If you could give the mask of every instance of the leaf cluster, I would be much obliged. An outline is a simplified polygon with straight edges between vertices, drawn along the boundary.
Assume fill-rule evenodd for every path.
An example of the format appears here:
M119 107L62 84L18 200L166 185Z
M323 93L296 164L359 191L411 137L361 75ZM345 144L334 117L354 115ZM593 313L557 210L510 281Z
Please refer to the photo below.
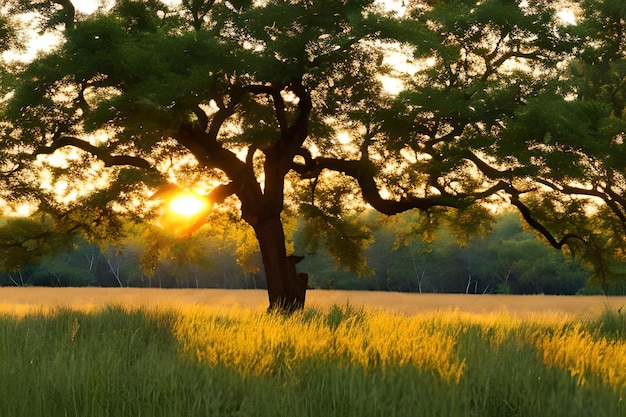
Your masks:
M71 234L64 230L57 227L48 216L28 218L16 218L4 220L0 228L0 264L3 271L15 271L27 264L35 262L47 256L70 248L73 240Z

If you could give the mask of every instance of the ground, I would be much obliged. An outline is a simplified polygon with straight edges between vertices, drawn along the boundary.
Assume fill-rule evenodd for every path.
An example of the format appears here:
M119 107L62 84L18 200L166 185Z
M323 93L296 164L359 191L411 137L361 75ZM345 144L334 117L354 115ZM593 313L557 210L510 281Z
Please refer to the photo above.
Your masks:
M583 296L507 295L429 294L357 291L309 290L307 294L307 307L324 308L334 305L358 307L365 306L407 314L412 314L431 311L459 311L476 313L507 312L514 314L539 313L554 313L566 315L591 315L601 313L608 309L615 312L624 307L622 311L626 311L626 297ZM268 306L267 292L263 290L182 289L106 288L89 287L83 288L11 287L1 287L0 292L0 307L20 306L95 306L108 305L159 306L191 304L231 307L236 306L262 310Z

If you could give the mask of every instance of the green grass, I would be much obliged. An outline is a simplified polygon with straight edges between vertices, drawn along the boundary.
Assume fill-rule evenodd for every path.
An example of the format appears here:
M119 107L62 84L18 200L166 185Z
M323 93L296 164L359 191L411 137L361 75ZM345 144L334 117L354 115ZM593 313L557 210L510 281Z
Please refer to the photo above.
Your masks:
M207 309L128 309L112 307L90 312L68 309L28 312L20 315L0 314L0 417L123 416L243 416L257 417L270 416L382 416L486 416L614 417L626 416L626 404L620 399L626 377L623 361L615 364L615 368L602 368L596 357L583 364L584 372L569 363L566 355L544 353L563 344L564 353L571 352L572 340L595 340L607 354L624 347L623 319L606 314L596 321L580 323L554 320L518 320L504 316L485 318L452 313L433 314L408 318L346 307L333 307L327 312L310 310L288 319L240 310L225 313ZM441 352L441 364L419 359L431 354L427 347L439 338L453 345L449 353ZM605 375L604 369L617 369L618 377ZM416 349L424 349L417 358L409 356ZM400 353L385 354L400 344ZM433 345L432 354L436 356L441 347ZM587 333L586 328L605 329Z
M598 319L589 321L587 327L589 331L599 337L605 337L611 340L614 340L618 342L626 340L626 312L622 308L617 312L612 311L607 309L602 313Z

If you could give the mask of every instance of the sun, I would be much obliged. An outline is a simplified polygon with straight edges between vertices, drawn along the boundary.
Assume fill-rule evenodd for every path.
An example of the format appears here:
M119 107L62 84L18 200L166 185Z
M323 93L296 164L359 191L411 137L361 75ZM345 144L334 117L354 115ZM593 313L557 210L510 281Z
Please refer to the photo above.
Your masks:
M161 228L170 232L179 237L188 237L204 225L213 206L213 204L207 195L199 194L191 190L184 190L175 184L166 184L151 196L150 200L156 202L161 212L156 224Z
M192 217L206 210L208 206L207 199L193 192L183 192L170 200L168 204L168 209L173 213L179 216L186 217Z
M576 15L574 11L570 9L562 9L557 13L557 17L561 20L560 21L567 25L576 25L577 23L577 19Z

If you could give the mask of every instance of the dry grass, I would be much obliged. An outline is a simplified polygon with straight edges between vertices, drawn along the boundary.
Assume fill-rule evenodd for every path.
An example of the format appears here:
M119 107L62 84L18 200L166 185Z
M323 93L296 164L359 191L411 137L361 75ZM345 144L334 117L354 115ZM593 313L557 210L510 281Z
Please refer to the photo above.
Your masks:
M599 314L608 310L615 312L626 304L626 297L580 296L553 296L535 295L523 296L501 295L427 294L380 292L309 290L307 294L307 306L324 309L334 305L350 305L354 307L366 307L404 314L413 314L434 311L456 311L472 313L483 313L506 312L514 315L538 313L552 313L562 315L586 316ZM263 290L180 289L173 290L161 289L115 288L80 288L2 287L0 291L0 309L4 311L32 306L40 307L61 306L86 308L106 305L135 306L172 306L207 305L223 307L242 307L257 310L264 310L267 306L267 293Z

